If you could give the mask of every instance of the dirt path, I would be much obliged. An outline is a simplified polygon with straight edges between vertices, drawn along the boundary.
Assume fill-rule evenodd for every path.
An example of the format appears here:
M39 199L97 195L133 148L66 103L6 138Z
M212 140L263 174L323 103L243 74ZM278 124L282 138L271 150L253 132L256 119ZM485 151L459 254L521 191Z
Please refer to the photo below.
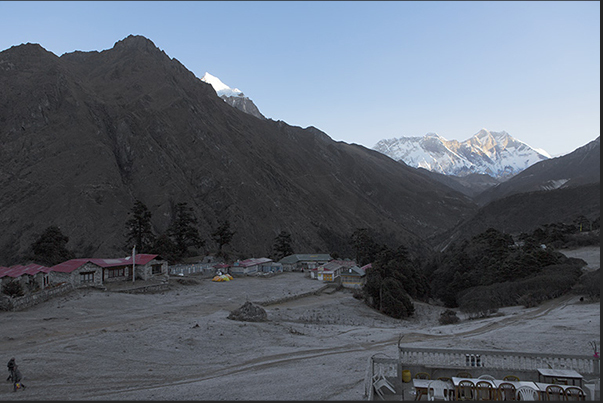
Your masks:
M541 351L549 346L568 353L587 353L589 340L600 340L600 307L598 303L580 302L577 296L565 297L531 309L516 307L502 309L500 317L478 320L464 320L455 325L441 326L437 321L443 308L416 303L416 318L402 321L383 316L352 297L350 292L325 293L267 306L268 321L260 323L240 322L227 319L228 314L246 301L264 301L271 298L284 298L317 290L323 285L298 273L286 273L269 279L241 278L224 284L201 279L195 286L175 284L171 290L160 294L130 294L83 290L20 312L0 312L0 358L6 360L14 355L24 375L27 390L12 393L8 381L0 390L1 400L363 400L365 369L369 358L376 353L396 358L398 339L403 335L403 342L415 346L518 350Z

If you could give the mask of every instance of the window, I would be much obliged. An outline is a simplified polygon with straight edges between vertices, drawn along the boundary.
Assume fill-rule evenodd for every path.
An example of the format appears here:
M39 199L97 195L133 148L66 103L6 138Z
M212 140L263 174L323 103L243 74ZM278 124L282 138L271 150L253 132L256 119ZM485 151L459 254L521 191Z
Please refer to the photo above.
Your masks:
M161 274L162 272L162 265L158 264L154 264L156 265L152 265L152 274Z
M107 278L124 277L125 275L125 268L121 267L123 268L108 269L107 272Z
M84 273L80 273L80 283L93 283L94 281L94 272L82 272Z

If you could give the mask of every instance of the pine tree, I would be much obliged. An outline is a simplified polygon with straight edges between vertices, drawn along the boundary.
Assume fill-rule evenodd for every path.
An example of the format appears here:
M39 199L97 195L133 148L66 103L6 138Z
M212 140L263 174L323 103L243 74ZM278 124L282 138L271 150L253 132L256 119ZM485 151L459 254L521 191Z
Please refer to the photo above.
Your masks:
M139 200L136 200L131 211L132 217L126 222L127 238L125 248L129 250L135 244L137 253L146 253L150 252L155 242L156 237L152 229L151 219L152 215L144 203Z
M224 245L226 245L230 243L236 231L231 231L230 226L230 222L227 220L223 220L219 225L212 234L212 239L218 244L219 248L218 256L222 253L222 249Z
M374 261L378 253L385 249L384 246L377 244L369 232L369 228L359 228L354 231L350 238L350 241L356 252L356 262L359 266L363 266Z
M31 253L30 251L28 258L37 263L48 266L53 266L68 260L75 258L75 254L70 250L66 248L69 238L61 232L60 228L56 226L48 226L30 246Z
M175 264L179 259L178 252L176 246L167 234L164 233L157 237L152 248L153 253L157 254L169 262L169 264Z
M291 234L285 231L281 231L274 240L273 249L273 255L275 260L277 261L287 256L291 255L295 253L292 246Z
M176 213L167 231L167 235L173 240L176 248L176 257L179 259L188 256L188 252L189 247L194 247L199 248L204 246L205 242L200 237L199 232L196 226L198 222L197 218L193 215L193 209L185 202L181 202L176 205Z

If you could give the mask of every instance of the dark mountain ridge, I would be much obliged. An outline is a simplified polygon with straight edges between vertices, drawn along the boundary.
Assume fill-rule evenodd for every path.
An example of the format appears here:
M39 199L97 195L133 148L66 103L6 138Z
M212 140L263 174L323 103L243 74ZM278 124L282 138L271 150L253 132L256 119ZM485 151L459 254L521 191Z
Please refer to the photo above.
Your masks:
M566 155L536 163L512 178L485 191L474 198L480 207L476 213L450 230L439 233L429 241L440 251L452 242L468 238L492 228L511 234L529 233L541 225L560 223L569 224L583 216L592 222L600 218L600 136L596 139Z
M157 233L163 232L171 221L176 203L187 202L198 218L200 235L208 241L206 249L214 248L208 236L221 220L229 220L236 233L228 250L248 256L269 256L274 237L282 230L291 233L296 253L331 252L350 255L349 235L358 227L372 228L382 242L395 246L404 243L426 246L423 239L450 228L473 213L476 207L469 198L386 156L360 146L336 142L316 128L298 128L279 121L257 119L226 104L209 85L203 82L176 60L170 58L145 37L131 35L105 51L66 53L59 58L36 44L17 45L0 53L0 186L0 264L20 263L28 246L48 225L57 225L70 239L68 246L80 257L113 257L125 254L124 224L136 198L144 202L153 214L152 222Z
M600 136L596 139L566 155L542 161L533 165L506 181L486 190L474 198L478 205L484 205L494 200L500 199L513 194L573 187L600 182Z

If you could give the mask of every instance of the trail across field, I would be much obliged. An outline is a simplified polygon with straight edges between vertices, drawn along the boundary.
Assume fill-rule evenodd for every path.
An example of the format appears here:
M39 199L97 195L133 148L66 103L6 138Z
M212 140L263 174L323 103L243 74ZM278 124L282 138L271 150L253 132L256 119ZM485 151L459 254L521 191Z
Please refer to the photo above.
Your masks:
M81 290L20 312L0 312L0 359L16 358L28 389L14 393L8 381L0 390L1 400L363 400L365 369L369 358L377 353L396 358L398 339L407 345L420 346L537 351L558 351L574 354L589 354L591 340L600 341L600 302L580 301L580 296L566 296L534 308L513 307L501 309L500 316L478 320L464 319L456 325L439 326L438 319L444 308L415 302L416 316L408 320L396 320L377 313L347 292L322 293L266 306L269 321L259 323L228 320L229 312L249 301L257 302L303 294L320 289L322 284L299 273L284 273L270 278L238 278L229 282L213 282L208 279L197 279L197 284L184 285L173 279L171 290L156 294L129 294L96 290Z

